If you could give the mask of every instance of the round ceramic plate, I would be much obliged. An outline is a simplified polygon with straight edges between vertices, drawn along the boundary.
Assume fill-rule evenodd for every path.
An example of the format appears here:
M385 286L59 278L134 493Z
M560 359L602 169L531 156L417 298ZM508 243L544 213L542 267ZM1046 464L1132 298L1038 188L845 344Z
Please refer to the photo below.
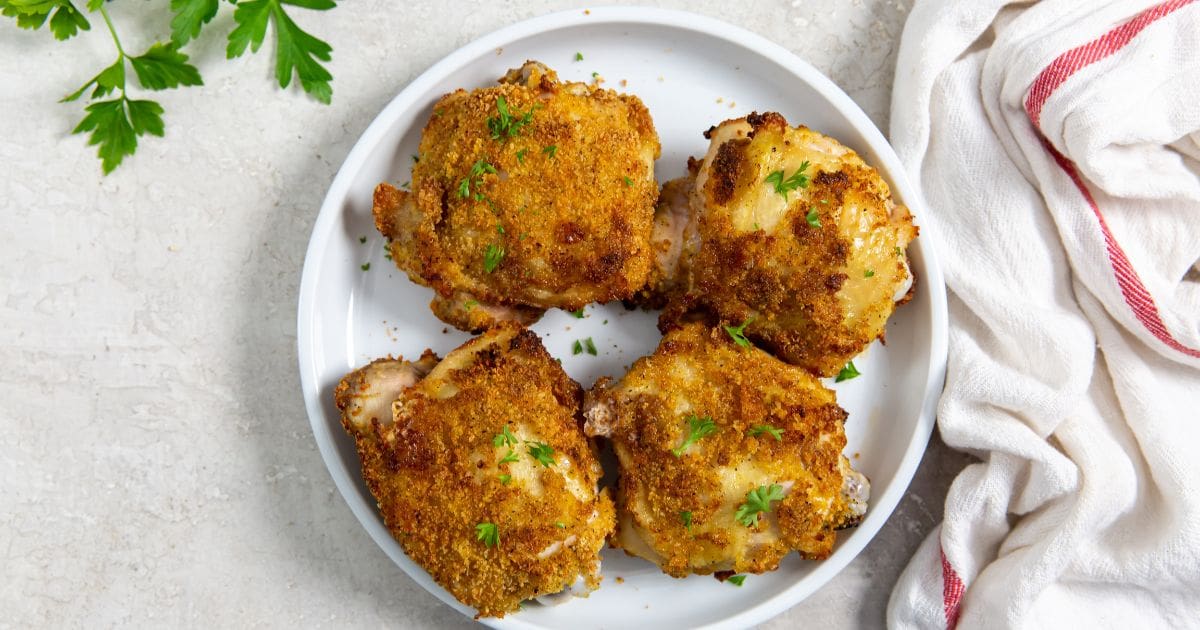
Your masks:
M343 374L385 354L416 357L427 347L443 355L469 338L437 320L428 307L432 292L411 282L384 257L383 239L372 226L372 189L380 182L406 183L421 131L437 98L454 89L489 86L508 69L534 58L554 68L565 81L591 81L596 72L607 87L638 95L651 111L663 146L655 171L660 182L683 175L688 156L702 156L708 144L701 133L714 124L755 111L779 111L793 124L804 124L832 136L857 151L889 181L896 196L920 219L923 212L892 149L862 111L826 77L785 49L731 25L687 13L640 8L613 8L553 14L504 28L454 52L408 85L377 117L351 151L328 192L313 231L304 266L298 314L299 364L307 409L322 456L348 505L376 542L408 575L450 606L473 616L407 557L387 531L361 478L353 440L342 430L332 393ZM846 566L878 531L903 495L928 441L933 424L933 407L942 386L946 349L944 284L927 232L908 250L918 281L915 298L888 322L886 348L877 342L854 362L863 376L832 385L848 414L846 455L872 482L872 504L859 527L841 532L833 556L821 562L803 561L792 553L774 573L752 576L739 588L704 575L678 580L662 574L655 566L612 549L603 551L604 582L598 592L557 606L527 605L518 614L487 622L502 628L745 627L780 613L813 592ZM588 306L583 320L553 309L533 328L571 376L586 387L603 374L619 377L636 358L651 353L657 344L656 313L633 312L612 304ZM592 337L599 355L571 354L574 340Z

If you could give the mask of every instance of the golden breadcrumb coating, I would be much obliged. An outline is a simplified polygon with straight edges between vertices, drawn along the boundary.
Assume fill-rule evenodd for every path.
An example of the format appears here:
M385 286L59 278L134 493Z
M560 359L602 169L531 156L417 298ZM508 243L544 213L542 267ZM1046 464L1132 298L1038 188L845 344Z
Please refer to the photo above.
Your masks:
M776 569L781 559L793 549L809 559L822 559L831 554L837 529L856 524L866 510L867 479L851 469L842 452L846 442L843 426L846 414L837 404L835 395L805 370L783 363L755 347L739 347L725 331L692 321L666 334L653 355L639 359L617 384L603 378L588 396L586 432L610 437L620 465L617 544L629 553L657 563L664 572L676 577L725 571L760 573ZM748 526L736 518L740 506L748 502L747 493L775 486L782 497ZM693 422L712 421L715 431L685 446ZM777 440L764 426L781 432Z
M503 323L448 354L441 362L429 351L416 363L390 359L379 360L344 377L334 394L346 430L355 437L365 481L376 499L387 527L409 556L461 602L477 609L480 616L499 616L516 611L523 600L569 589L587 591L599 586L600 549L614 525L613 503L597 486L602 473L594 448L580 430L581 389L546 352L536 335L513 323ZM478 540L480 525L495 527L498 544Z
M629 298L646 283L653 256L649 244L657 189L652 169L661 147L648 111L637 97L580 83L561 83L554 72L533 61L509 73L498 86L447 94L438 102L421 138L419 159L412 168L412 193L381 183L375 191L374 210L377 227L389 239L392 259L414 281L431 287L448 303L434 309L440 319L473 332L515 313L523 321L549 307L574 310L590 303ZM525 310L462 317L454 304L470 301ZM501 128L501 99L510 124Z
M651 306L670 301L659 322L665 331L693 308L713 311L722 320L736 325L751 319L745 333L784 360L825 376L833 375L882 333L897 302L908 296L913 282L904 251L918 233L908 209L893 202L887 183L853 151L831 138L802 126L792 128L780 114L768 113L725 122L707 132L711 147L702 161L690 160L691 177L666 184L659 206L654 241L662 253L661 242L682 241L680 254L658 258L651 288L640 300ZM781 193L775 184L790 180L796 185ZM687 189L689 195L669 194L673 189ZM683 225L663 217L684 217Z

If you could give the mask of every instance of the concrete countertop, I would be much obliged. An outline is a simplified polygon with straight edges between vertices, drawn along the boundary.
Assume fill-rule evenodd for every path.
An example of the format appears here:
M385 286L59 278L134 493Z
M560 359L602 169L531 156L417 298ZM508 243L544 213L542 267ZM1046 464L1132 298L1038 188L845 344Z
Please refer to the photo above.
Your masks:
M501 26L580 3L512 0L478 4L354 0L323 16L297 10L297 21L333 45L334 103L329 107L271 85L271 53L225 61L223 35L231 19L228 9L190 51L207 85L156 94L166 110L166 138L143 138L137 154L105 178L91 148L71 132L83 106L55 102L112 61L112 45L97 18L91 31L64 44L0 18L0 241L0 627L164 626L171 627L464 627L473 624L420 589L374 545L337 493L316 449L300 396L295 357L295 305L304 251L322 197L349 148L384 104L414 77L460 45ZM662 3L735 23L786 46L832 77L885 131L897 42L909 7L905 0L818 0L746 3L695 1ZM938 521L948 483L968 460L944 447L935 435L912 487L887 525L857 559L822 590L764 627L882 627L889 589L917 545ZM168 32L166 2L108 4L129 49L141 49Z

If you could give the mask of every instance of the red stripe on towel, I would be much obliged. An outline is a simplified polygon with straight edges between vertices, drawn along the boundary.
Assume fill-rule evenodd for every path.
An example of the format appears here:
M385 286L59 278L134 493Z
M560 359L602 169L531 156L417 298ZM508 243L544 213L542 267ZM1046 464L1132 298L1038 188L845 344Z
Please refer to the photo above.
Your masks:
M1063 53L1042 71L1035 80L1025 103L1026 112L1034 127L1038 128L1043 107L1054 91L1079 70L1107 57L1121 49L1150 24L1195 1L1191 0L1170 0L1145 10L1129 21L1093 41ZM1200 358L1200 350L1189 347L1176 340L1163 322L1154 300L1111 231L1099 207L1073 162L1054 148L1037 129L1043 144L1080 192L1094 213L1103 235L1110 264L1123 297L1137 318L1147 330L1167 346L1188 356Z
M951 565L942 548L941 553L943 588L943 603L947 630L955 630L959 617L961 600L965 589L963 582Z

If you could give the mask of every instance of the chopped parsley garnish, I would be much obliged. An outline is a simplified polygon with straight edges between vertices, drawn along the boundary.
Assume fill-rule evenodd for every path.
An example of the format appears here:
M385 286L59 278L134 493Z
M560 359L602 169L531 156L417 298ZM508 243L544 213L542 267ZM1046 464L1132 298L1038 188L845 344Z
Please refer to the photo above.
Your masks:
M818 228L822 225L819 219L817 211L815 207L811 207L805 218L807 222L811 227Z
M417 154L412 154L411 157L412 161L415 163L419 162L419 155Z
M753 317L750 317L737 327L726 325L722 327L737 345L746 348L751 347L751 342L745 337L744 332L747 325L753 321Z
M633 183L633 181L630 177L626 176L623 177L624 182L627 187L632 187Z
M482 159L475 162L471 168L468 177L461 179L458 189L458 197L465 198L471 197L471 187L476 186L476 200L482 199L482 195L479 193L478 188L481 184L483 174L488 173L494 174L497 172L494 166Z
M497 476L499 480L503 485L508 485L512 479L511 475L507 474L501 474Z
M365 244L367 239L366 238L365 236L360 236L359 238L359 242Z
M592 74L593 79L595 79L599 78L599 73L595 71L593 71Z
M753 426L748 432L751 437L755 437L765 433L769 434L777 440L775 441L782 441L782 433L785 431L768 424L767 424Z
M503 228L502 224L498 223L496 225L496 230L498 234L504 234L505 232L504 228Z
M505 256L505 250L493 242L486 247L484 254L484 271L491 274L499 265Z
M554 449L545 443L532 442L529 447L528 454L544 466L548 467L555 464L555 460L553 459Z
M527 149L521 149L516 152L516 156L519 163L522 164L524 163L524 157L527 152Z
M855 378L861 375L851 360L839 373L835 379L835 382L841 382Z
M692 522L692 512L688 511L680 511L679 514L680 519L686 529L690 530Z
M898 256L902 256L903 254L901 247L897 246L894 249L896 255Z
M523 127L531 123L536 106L531 107L529 111L516 118L510 111L506 99L502 96L498 96L496 104L499 116L487 118L487 127L491 134L491 139L503 141L518 135Z
M864 273L864 278L869 278L874 276L875 272L871 269L867 269Z
M747 576L743 574L738 575L730 576L726 581L735 585L736 586L741 587L745 581Z
M490 547L498 546L499 542L499 536L497 527L494 523L483 522L475 526L477 540L483 542L485 546Z
M552 160L555 157L557 150L556 145L550 145L543 148L542 151L543 154L547 154Z
M463 305L464 309L469 312L471 309L480 303L476 300L472 299L467 301Z
M369 270L370 266L369 262L365 263L363 263L360 267L362 271L365 271Z
M580 308L574 311L570 311L570 314L574 317L578 319L584 319L584 308Z
M507 463L513 463L518 461L518 456L514 449L509 449L508 453L498 462L502 464Z
M559 521L557 521L554 523L557 528L564 529L566 528L566 526L563 522Z
M671 451L676 457L680 457L685 450L693 443L716 432L717 427L711 418L707 417L702 418L693 414L688 416L686 420L688 424L688 433L685 437L682 443Z
M499 447L504 445L515 446L518 442L515 436L511 432L508 426L506 425L502 428L502 432L493 437L492 442L495 447Z
M748 492L746 496L746 502L740 505L735 514L735 520L747 527L754 527L758 522L759 514L771 511L771 501L781 501L784 497L783 487L777 484L773 484L768 487L764 485Z
M595 346L591 337L589 337L585 339L584 338L583 343L584 347L587 353L593 356L597 356L597 350Z
M572 349L572 354L575 355L581 354L583 352L583 348L582 344L579 340L575 340L573 344Z
M574 57L575 61L582 61L584 58L581 52L576 52Z
M811 164L806 160L800 166L790 177L785 177L785 170L780 170L773 172L766 177L765 181L773 186L776 193L781 194L786 200L789 193L799 188L807 188L809 184L809 177L804 173Z

